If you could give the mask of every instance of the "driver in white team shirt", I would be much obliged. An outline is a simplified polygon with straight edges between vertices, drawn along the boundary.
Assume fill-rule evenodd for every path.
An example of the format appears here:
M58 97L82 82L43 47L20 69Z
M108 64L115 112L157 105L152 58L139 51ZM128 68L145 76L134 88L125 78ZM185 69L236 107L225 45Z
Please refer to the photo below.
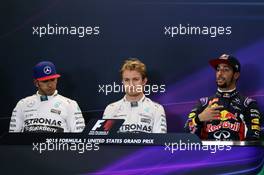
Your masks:
M144 87L147 82L146 71L146 67L144 63L137 59L130 59L125 61L120 71L122 79L123 84L125 88L126 95L122 99L107 106L105 110L103 115L103 119L123 119L125 120L119 131L119 132L148 133L167 133L167 129L166 118L163 106L159 104L154 102L149 98L145 97L144 92Z
M11 119L10 124L9 132L49 132L53 133L64 132L82 132L85 126L85 122L80 109L76 101L70 99L65 97L58 94L57 87L57 82L60 75L56 73L55 65L51 62L47 61L42 61L35 65L33 71L34 83L38 90L34 95L25 98L20 100L13 111Z

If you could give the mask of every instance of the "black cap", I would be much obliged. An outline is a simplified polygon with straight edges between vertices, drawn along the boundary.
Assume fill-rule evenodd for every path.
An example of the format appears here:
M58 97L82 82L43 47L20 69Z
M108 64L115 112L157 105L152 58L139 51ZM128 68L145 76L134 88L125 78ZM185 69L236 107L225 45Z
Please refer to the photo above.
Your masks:
M227 64L233 67L233 68L235 72L240 72L241 66L240 61L239 63L238 59L233 56L225 54L224 54L219 57L220 58L214 59L209 61L209 64L215 69L216 69L218 65L222 63Z

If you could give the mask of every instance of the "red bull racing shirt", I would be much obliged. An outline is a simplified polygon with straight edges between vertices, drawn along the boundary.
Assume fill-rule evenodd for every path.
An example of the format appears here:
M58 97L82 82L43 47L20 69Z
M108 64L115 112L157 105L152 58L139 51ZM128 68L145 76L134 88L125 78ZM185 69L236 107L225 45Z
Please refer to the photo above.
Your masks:
M260 138L261 126L261 114L258 108L257 102L251 98L242 96L236 89L230 92L225 92L218 90L215 95L209 97L205 97L200 99L197 104L192 110L189 115L185 127L187 131L198 135L202 140L241 140L239 141L248 140L257 140ZM221 109L219 116L213 116L217 119L205 122L201 122L197 116L210 104L213 106L221 105L225 107Z

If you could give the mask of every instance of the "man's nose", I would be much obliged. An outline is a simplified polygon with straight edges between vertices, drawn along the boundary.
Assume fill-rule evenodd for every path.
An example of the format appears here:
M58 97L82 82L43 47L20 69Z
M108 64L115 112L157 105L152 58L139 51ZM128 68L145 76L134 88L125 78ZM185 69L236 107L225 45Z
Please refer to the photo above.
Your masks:
M130 80L129 83L130 86L133 86L134 84L133 80Z
M222 71L220 70L219 69L216 73L217 77L218 76L222 75Z
M47 83L48 87L52 87L52 82L51 81L47 81L49 82Z

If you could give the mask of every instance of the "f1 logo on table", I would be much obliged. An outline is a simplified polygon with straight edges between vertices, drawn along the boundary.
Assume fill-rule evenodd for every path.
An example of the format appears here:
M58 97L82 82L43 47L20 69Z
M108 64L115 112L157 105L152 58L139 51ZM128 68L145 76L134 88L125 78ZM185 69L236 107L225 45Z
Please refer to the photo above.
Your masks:
M110 119L106 120L98 120L91 130L92 131L110 131L110 130L113 126L115 122L114 120L109 120Z

